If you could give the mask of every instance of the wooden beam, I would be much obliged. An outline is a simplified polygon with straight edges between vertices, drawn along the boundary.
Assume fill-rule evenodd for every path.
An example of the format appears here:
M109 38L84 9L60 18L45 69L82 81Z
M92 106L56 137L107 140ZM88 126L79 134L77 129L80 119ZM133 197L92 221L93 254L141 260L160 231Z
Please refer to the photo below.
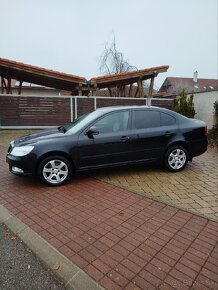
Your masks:
M112 92L111 88L108 88L108 91L111 98L112 96Z
M3 79L5 78L1 77L1 93L4 94L4 84Z
M97 83L94 83L94 88L92 90L93 95L91 96L94 96L98 90L98 88Z
M138 89L139 97L143 97L142 94L142 80L139 79L137 82L138 86Z
M141 83L142 97L145 98L146 97L145 94L143 85L143 81L141 79Z
M154 78L155 77L151 78L149 90L148 102L148 106L152 105L151 104L151 100L153 92L154 80Z
M166 72L169 67L170 66L160 66L162 67L158 67L142 70L138 70L130 72L117 74L112 75L108 77L102 76L103 77L93 78L94 82L95 80L99 85L101 84L105 84L106 86L109 81L115 82L117 81L119 82L123 80L127 80L131 81L131 79L135 78L137 82L138 77L139 78L143 79L142 80L151 78L152 77L157 75L157 73Z
M132 97L133 91L132 86L133 88L133 83L131 83L129 89L129 97Z
M122 91L122 86L119 86L119 97L122 97L123 96Z
M125 86L121 86L121 97L125 97Z
M78 95L81 96L83 95L82 88L82 83L79 83L78 91Z
M7 86L6 82L4 78L2 78L3 80L3 84L5 88L6 92L7 90Z
M120 86L117 86L116 93L118 98L119 96L120 98Z
M138 93L138 85L134 95L134 97L135 99Z
M153 91L154 82L154 78L155 77L151 78L149 90L149 97L152 97Z
M7 94L8 94L12 93L11 88L11 78L8 78L7 81Z
M21 80L19 84L18 95L21 95L22 85L23 82Z

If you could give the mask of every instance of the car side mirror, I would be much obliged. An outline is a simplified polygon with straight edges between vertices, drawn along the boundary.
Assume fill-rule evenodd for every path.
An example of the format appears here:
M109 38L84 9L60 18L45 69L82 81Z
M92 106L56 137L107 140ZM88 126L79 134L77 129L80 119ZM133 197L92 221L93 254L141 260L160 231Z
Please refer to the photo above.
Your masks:
M88 137L93 139L94 137L92 136L97 135L99 134L99 131L94 128L90 128L86 133L86 134Z

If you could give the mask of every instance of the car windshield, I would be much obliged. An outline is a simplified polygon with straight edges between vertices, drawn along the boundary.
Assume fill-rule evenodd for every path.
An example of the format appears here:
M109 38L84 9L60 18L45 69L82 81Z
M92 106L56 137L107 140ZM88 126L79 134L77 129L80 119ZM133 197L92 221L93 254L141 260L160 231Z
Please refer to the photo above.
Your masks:
M63 128L64 132L75 133L79 131L80 129L84 128L90 123L96 119L97 117L101 115L101 112L99 111L94 111L94 112L82 115L72 122L63 126Z

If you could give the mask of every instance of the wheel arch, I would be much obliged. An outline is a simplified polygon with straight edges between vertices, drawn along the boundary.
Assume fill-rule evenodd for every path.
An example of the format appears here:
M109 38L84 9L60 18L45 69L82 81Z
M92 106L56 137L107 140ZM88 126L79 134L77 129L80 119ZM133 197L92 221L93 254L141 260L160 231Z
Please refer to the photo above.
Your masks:
M46 158L52 156L58 156L66 158L70 163L72 167L72 171L75 172L76 168L75 164L70 156L70 155L65 152L56 150L57 151L52 151L44 153L46 154L41 155L39 159L38 160L35 170L35 174L36 174L39 166L42 161Z
M192 161L192 154L190 148L186 142L182 141L176 141L174 142L169 144L165 149L163 156L163 161L165 156L165 155L168 150L172 147L176 146L180 146L184 147L187 150L188 154L188 161Z

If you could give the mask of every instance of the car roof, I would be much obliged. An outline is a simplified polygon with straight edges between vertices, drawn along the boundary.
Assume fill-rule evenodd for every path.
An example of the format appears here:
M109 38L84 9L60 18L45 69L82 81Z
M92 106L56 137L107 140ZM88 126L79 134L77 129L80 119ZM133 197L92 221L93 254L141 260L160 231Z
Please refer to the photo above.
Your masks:
M117 105L119 106L110 106L106 107L98 108L95 110L103 113L105 113L119 110L126 109L156 109L167 112L175 114L175 112L165 108L154 106L148 106L144 105L138 106L134 105L130 106L123 106Z

